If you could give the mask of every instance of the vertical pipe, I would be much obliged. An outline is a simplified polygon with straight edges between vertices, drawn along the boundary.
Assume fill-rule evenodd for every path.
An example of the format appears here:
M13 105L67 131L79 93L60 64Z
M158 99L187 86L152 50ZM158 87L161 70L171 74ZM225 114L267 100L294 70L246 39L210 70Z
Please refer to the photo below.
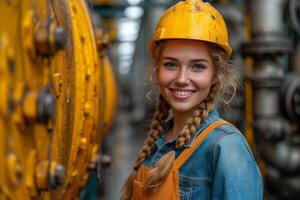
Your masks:
M252 27L252 32L254 36L262 34L274 34L282 33L283 29L283 14L282 10L284 1L282 0L251 0L250 7L250 12L252 13L251 17Z

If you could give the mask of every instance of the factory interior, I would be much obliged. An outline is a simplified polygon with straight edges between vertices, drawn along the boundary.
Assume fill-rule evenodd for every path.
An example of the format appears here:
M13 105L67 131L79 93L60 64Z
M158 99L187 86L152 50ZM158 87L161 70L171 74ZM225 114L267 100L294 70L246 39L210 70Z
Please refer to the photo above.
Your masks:
M101 200L120 200L121 187L133 168L137 154L143 145L155 107L157 93L147 76L152 63L149 51L149 42L156 24L163 12L180 0L0 0L0 200L60 199ZM233 50L231 60L240 77L239 89L229 105L218 107L220 116L236 126L244 135L251 148L260 169L264 183L264 200L297 200L300 195L300 0L202 0L214 6L222 15L227 26L230 44Z

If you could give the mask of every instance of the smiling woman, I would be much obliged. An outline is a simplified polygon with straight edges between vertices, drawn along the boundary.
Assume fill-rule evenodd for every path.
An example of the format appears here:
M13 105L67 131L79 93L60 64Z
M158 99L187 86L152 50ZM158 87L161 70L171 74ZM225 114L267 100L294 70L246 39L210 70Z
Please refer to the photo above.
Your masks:
M204 42L200 41L182 40L178 40L174 39L163 42L164 49L161 55L156 59L159 59L157 70L158 81L161 95L172 108L173 117L175 122L172 131L167 134L167 138L175 138L177 133L179 133L182 128L182 126L187 119L207 97L214 81L214 68L212 58L211 58L208 45Z
M224 97L229 87L234 96L237 85L237 78L229 61L231 54L231 48L228 42L227 29L222 17L209 3L204 3L200 0L187 0L180 2L166 11L159 21L150 44L150 49L155 64L153 72L153 78L159 87L160 94L148 136L138 156L132 173L124 185L120 199L149 200L171 199L169 200L190 199L247 200L261 200L263 187L261 176L253 155L245 139L236 127L220 118L214 104L217 98L225 103L229 103ZM167 121L170 113L171 120Z

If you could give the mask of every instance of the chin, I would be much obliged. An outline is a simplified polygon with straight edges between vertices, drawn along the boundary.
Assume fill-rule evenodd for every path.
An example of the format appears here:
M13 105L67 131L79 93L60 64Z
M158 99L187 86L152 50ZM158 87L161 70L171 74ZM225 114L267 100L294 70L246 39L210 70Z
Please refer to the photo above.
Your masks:
M186 112L190 112L196 109L197 106L174 106L176 105L172 106L172 107L174 111L182 113Z

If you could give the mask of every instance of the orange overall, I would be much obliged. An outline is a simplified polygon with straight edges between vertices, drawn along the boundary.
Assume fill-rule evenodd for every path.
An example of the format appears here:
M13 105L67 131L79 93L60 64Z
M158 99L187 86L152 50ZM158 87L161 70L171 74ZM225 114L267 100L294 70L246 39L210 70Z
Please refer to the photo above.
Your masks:
M137 172L133 188L132 195L132 200L180 200L179 187L179 170L181 167L193 153L200 145L205 138L212 132L212 130L219 126L224 125L229 123L223 120L214 122L207 127L195 140L191 148L185 149L178 157L175 161L175 163L172 168L170 172L165 180L154 192L148 193L143 189L143 183L146 179L147 173L150 169L150 168L143 165L140 166Z

